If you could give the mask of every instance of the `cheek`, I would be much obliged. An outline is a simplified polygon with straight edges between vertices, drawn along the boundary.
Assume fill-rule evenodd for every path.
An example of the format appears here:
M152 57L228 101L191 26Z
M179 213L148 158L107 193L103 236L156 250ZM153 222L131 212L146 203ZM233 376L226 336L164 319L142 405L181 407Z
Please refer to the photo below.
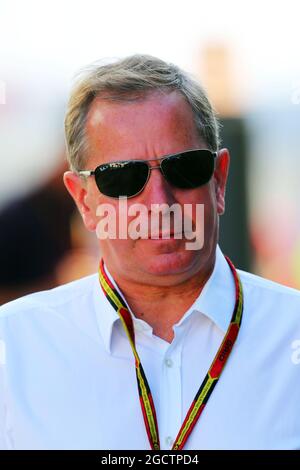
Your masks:
M99 239L103 238L103 227L105 227L105 220L109 221L109 225L112 226L112 220L109 219L113 219L112 214L114 207L108 199L100 193L97 188L95 188L91 185L88 189L87 193L85 197L85 202L86 210L85 219L89 221L90 226L93 226L96 233L97 238Z
M206 197L204 204L205 222L205 233L209 233L213 231L215 226L217 223L218 214L217 211L217 203L214 184L211 182L208 186Z
M99 191L94 181L90 181L89 183L90 183L87 188L86 202L87 204L93 212L96 212L96 209L98 205L102 202L101 200L103 197Z
M134 217L128 216L128 203L117 199L114 199L101 195L98 191L98 195L90 194L90 198L91 218L92 216L96 226L96 234L101 244L110 245L111 248L115 247L117 249L122 250L122 247L127 248L129 244L133 244L135 240L131 240L128 236L128 226Z
M211 215L217 212L217 204L215 192L214 188L214 184L210 183L201 188L196 189L178 193L176 195L176 199L180 204L183 211L186 204L193 207L193 220L196 214L196 209L197 205L204 205L204 210L205 216L211 218Z

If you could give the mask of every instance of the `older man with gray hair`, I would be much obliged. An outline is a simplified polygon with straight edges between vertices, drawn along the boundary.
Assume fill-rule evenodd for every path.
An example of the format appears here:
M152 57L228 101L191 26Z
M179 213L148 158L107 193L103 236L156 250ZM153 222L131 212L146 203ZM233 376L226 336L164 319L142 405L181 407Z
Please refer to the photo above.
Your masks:
M229 165L229 151L220 148L217 118L202 87L178 67L151 56L135 55L106 65L95 65L85 70L71 94L65 121L66 139L70 169L64 176L65 185L77 205L86 228L97 236L101 255L98 273L51 290L32 294L5 305L0 310L0 337L5 347L5 358L2 362L0 388L0 446L12 449L292 449L300 448L300 422L297 413L300 378L297 364L293 360L295 335L300 336L299 319L300 293L237 269L218 247L219 217L225 211L225 191ZM188 243L194 237L202 242L189 250ZM159 220L153 233L153 219ZM154 216L162 206L158 219Z

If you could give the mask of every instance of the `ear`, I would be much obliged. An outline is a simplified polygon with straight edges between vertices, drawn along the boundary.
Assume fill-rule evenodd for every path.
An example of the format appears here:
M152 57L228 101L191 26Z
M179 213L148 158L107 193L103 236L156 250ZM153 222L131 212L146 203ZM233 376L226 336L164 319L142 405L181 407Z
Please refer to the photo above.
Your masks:
M65 186L76 204L79 211L82 217L85 227L90 231L95 231L96 227L95 220L92 208L88 203L88 198L87 185L85 180L75 173L71 171L66 171L63 176L63 179Z
M222 215L225 211L225 193L228 174L229 170L230 158L229 151L226 149L221 149L218 153L216 158L216 162L214 174L215 188L218 215Z

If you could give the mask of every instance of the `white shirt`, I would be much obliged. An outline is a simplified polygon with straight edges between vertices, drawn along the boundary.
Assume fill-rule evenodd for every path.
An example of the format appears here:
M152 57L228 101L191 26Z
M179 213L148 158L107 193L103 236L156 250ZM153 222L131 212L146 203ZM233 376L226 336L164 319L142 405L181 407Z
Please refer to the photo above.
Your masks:
M105 298L99 285L98 274L90 276L48 291L32 294L0 307L0 417L0 447L10 449L150 449L139 402L133 354L117 313ZM231 354L218 382L184 449L300 449L300 361L294 348L300 338L300 293L245 272L239 271L244 292L244 313L240 332ZM235 301L235 292L232 274L219 248L217 248L216 263L212 274L198 298L174 328L175 337L171 344L153 335L151 327L139 319L134 319L137 348L154 398L162 450L170 449L194 397L208 370L229 325Z

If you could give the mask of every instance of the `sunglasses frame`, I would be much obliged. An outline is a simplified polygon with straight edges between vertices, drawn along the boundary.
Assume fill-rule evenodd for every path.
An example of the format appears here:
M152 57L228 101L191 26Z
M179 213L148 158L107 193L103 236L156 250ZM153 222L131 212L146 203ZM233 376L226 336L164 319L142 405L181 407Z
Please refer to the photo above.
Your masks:
M124 160L120 160L106 163L99 165L93 170L80 170L76 173L81 177L86 178L90 176L94 176L96 172L100 170L103 171L109 168L121 168L129 163L134 162L141 162L147 164L148 168L148 174L147 179L141 190L134 194L135 195L125 196L129 199L138 195L143 191L147 184L150 177L150 174L153 169L160 169L165 179L168 181L167 177L165 175L161 166L162 162L165 160L179 156L179 155L191 152L198 152L203 150L210 153L213 157L214 161L218 154L218 151L213 151L209 149L202 149L191 149L183 151L173 154L168 154L161 157L146 160L142 159ZM98 190L107 197L115 199L119 199L120 196L109 196L102 193L97 184ZM160 162L159 165L151 166L147 163L152 161ZM203 185L199 185L199 187Z

